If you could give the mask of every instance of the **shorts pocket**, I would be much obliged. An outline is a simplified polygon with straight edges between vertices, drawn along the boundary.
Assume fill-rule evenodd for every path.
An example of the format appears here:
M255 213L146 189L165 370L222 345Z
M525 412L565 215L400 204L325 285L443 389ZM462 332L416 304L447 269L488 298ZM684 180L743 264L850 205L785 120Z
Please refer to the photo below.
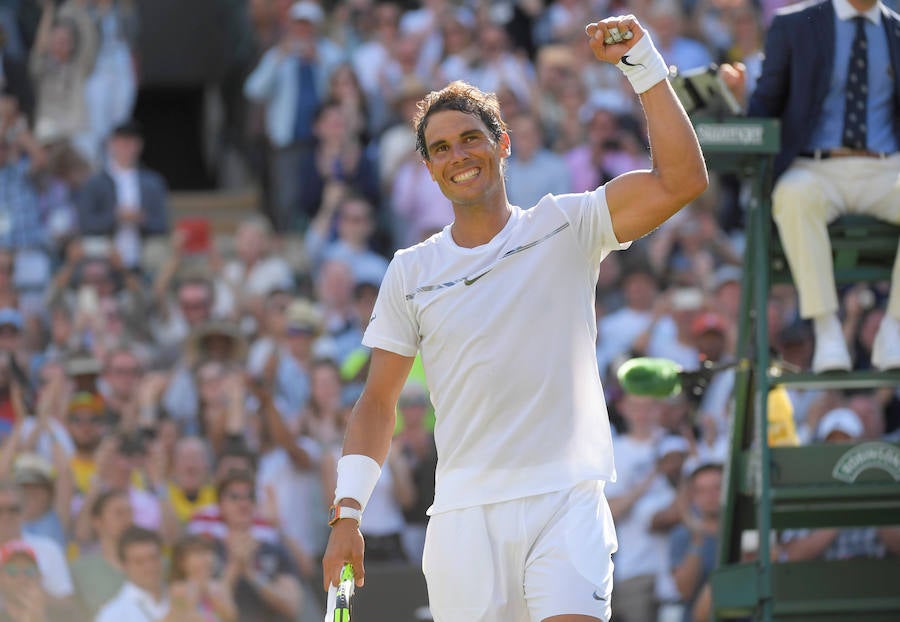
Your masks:
M422 566L426 578L431 612L436 622L476 622L484 617L490 606L494 585L494 567L491 546L487 531L483 509L478 506L434 515L430 519L427 530Z
M588 482L576 487L573 492L578 498L568 512L566 518L565 541L568 554L574 568L597 588L597 593L608 597L612 590L613 566L611 556L617 549L617 540L611 512L604 494L601 482Z

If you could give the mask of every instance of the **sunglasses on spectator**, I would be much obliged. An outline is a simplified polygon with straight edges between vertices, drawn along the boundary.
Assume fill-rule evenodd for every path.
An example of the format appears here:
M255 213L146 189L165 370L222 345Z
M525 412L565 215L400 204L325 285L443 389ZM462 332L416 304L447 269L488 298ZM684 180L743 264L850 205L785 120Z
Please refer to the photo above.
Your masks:
M37 566L33 565L29 565L24 567L20 567L15 565L7 565L2 568L3 573L10 577L23 576L31 578L36 578L40 576L40 572Z

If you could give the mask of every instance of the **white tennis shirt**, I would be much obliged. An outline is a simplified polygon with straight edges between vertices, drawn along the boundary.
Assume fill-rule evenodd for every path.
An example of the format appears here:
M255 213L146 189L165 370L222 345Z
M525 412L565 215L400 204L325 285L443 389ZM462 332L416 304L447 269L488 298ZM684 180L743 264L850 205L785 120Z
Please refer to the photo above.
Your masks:
M438 457L435 498L429 514L561 490L590 479L615 480L609 422L596 361L595 287L600 262L610 251L628 247L615 239L603 187L589 193L545 197L530 211L515 207L507 224L487 245L463 249L453 241L449 226L422 243L396 253L388 269L362 343L412 358L420 349L436 415L435 435Z

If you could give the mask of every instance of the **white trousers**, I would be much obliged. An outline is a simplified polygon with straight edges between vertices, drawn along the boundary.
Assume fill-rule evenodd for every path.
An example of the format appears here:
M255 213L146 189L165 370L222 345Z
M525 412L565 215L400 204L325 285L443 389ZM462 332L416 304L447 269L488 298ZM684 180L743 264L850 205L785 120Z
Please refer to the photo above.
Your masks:
M886 159L843 157L820 160L799 157L774 185L772 211L798 292L801 317L808 318L837 312L838 304L827 225L843 214L869 215L894 224L900 224L900 152ZM900 321L900 251L894 263L887 313Z

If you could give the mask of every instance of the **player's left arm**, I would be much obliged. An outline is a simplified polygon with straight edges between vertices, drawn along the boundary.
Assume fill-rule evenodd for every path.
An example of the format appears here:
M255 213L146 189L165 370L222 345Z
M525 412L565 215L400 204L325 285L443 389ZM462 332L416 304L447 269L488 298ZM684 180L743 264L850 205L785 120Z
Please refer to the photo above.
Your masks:
M635 171L618 176L606 185L606 197L616 238L621 242L633 241L649 233L703 192L708 184L707 171L696 135L686 113L658 64L656 52L650 53L645 42L638 46L648 36L633 15L607 19L587 27L591 47L597 59L616 64L626 57L626 73L638 92L647 120L653 166L651 170ZM630 31L634 34L631 39L609 44L604 42L611 28L616 28L621 32ZM629 72L639 72L635 64L643 68L639 71L661 78L646 89L646 75L632 77Z
M648 122L653 168L648 171L635 171L626 173L610 181L606 187L606 195L614 232L620 242L633 241L652 231L704 191L708 184L707 172L697 138L690 122L668 81L664 80L641 95L641 100Z

